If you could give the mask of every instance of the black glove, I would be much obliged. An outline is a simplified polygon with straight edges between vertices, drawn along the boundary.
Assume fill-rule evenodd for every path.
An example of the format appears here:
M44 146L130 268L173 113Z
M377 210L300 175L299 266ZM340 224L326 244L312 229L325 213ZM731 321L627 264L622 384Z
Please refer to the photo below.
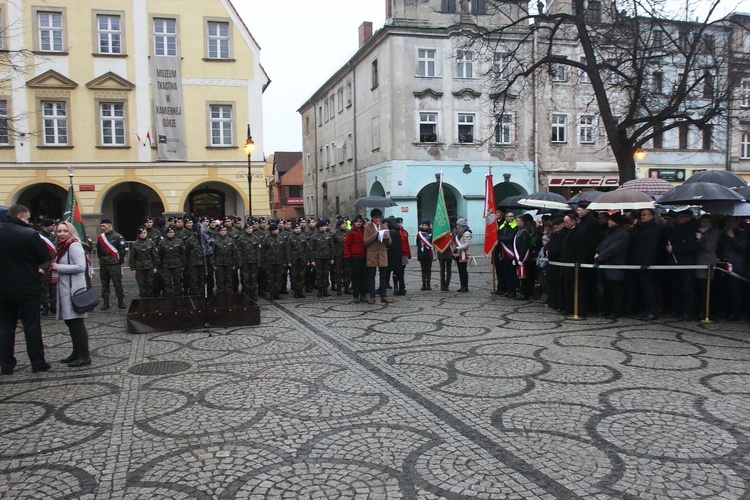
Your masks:
M641 265L641 271L643 271L647 270L648 266L648 265L643 264L645 265Z
M593 268L596 269L599 267L600 263L597 261L596 260L593 264Z

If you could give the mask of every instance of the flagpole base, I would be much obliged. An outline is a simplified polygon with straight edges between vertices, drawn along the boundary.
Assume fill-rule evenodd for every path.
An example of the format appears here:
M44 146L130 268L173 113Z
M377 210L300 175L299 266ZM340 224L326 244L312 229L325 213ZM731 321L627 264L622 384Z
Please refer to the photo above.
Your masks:
M565 316L566 321L567 320L576 321L585 320L585 318L576 314L572 315Z
M716 321L711 320L711 319L707 317L705 318L698 321L698 322L702 324L711 324L715 322Z

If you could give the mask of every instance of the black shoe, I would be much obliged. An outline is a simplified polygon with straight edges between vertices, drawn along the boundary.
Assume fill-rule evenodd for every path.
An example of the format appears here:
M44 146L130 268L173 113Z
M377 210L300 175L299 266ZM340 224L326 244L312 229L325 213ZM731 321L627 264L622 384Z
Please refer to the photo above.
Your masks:
M299 291L298 290L294 290L294 298L300 298L299 293Z
M5 375L12 375L13 373L13 369L11 368L8 369L4 368L2 369L0 369L0 374Z
M525 301L529 298L528 297L520 293L515 296L515 300L524 301Z
M504 294L505 293L499 290L498 290L493 293L498 296L503 296Z
M368 301L366 295L361 295L359 298L359 302L362 303L364 303Z
M101 310L108 310L110 307L109 301L105 299L103 302L102 307L101 305Z
M323 296L326 297L330 297L330 294L327 287L326 286L323 290Z
M640 316L639 319L649 321L657 319L657 316L652 314L644 314Z
M269 301L270 300L274 300L278 299L278 296L274 293L270 293Z
M45 363L41 365L36 367L32 367L32 372L35 373L44 372L48 371L51 367L50 363L45 362Z
M68 363L68 366L72 368L89 365L91 364L91 359L90 357L88 358L79 358L74 361L70 363Z
M49 313L49 308L46 304L42 309L41 314L43 316L47 316Z
M283 294L289 294L289 291L285 289L283 290L281 290L280 293Z
M431 286L430 283L427 283L426 285L426 289L429 290L431 290Z
M617 321L619 317L615 314L607 314L605 317L605 318L610 320Z
M319 288L318 291L318 295L316 296L320 297L323 297L323 288Z
M343 291L342 291L341 287L337 287L336 292L337 296L341 296L343 295Z
M306 296L301 289L300 291L299 289L299 298L306 298Z
M251 292L249 295L251 300L254 302L258 301L257 300L257 294L255 292Z
M61 363L65 364L70 363L76 360L78 356L75 354L71 354L71 355L67 357L60 360L60 364Z
M468 288L466 287L462 287L457 290L457 292L459 292L463 293L468 292Z
M125 305L123 300L119 300L121 301L118 301L118 308L121 309L126 309L126 305Z

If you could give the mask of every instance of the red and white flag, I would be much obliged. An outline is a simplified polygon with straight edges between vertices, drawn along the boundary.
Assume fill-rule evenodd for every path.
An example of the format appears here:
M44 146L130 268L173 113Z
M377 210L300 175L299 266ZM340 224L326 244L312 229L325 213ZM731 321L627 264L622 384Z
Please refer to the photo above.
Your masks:
M119 259L119 252L105 236L102 232L98 237L98 241L100 245L104 248L107 253L116 258Z
M493 177L491 171L486 175L485 186L485 196L484 211L485 225L484 248L484 252L486 256L490 255L498 242L498 236L497 232L498 228L495 213L495 203Z
M54 243L43 235L39 234L39 237L42 239L49 251L49 252L54 254L56 250Z

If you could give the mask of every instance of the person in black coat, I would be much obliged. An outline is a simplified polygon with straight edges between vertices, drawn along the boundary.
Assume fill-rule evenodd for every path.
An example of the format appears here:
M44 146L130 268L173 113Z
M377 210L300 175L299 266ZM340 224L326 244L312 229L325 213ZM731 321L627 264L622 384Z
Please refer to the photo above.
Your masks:
M563 305L563 294L562 290L563 276L563 268L549 263L546 267L547 296L547 303L548 307L562 313ZM544 255L550 262L562 262L562 245L566 235L567 231L564 226L564 216L558 216L552 219L553 231L547 244L544 249Z
M595 255L595 265L622 265L626 264L630 240L626 219L624 215L616 213L607 218L609 229L598 246ZM608 319L616 320L623 314L625 270L620 269L598 269L599 281L602 285L602 311Z
M738 226L738 217L727 217L724 228L720 234L717 249L717 255L720 266L742 276L747 276L747 253L750 242L747 232ZM743 313L742 300L742 282L739 278L723 272L717 272L718 286L723 317L728 321L737 321Z
M698 229L691 210L683 210L677 213L677 222L668 232L667 253L670 254L668 262L671 265L694 265L696 261L696 255L698 251L698 240L696 236ZM695 320L695 289L693 279L695 272L690 269L669 270L672 276L673 315L685 321Z
M51 367L45 360L41 326L40 304L41 284L39 277L40 265L50 257L50 251L38 234L29 224L30 210L24 206L17 204L10 207L6 216L0 224L0 372L4 375L11 375L17 363L14 355L15 345L15 334L18 318L22 321L28 355L33 373L46 371Z
M647 268L657 264L664 239L661 227L655 220L655 211L651 209L643 209L641 213L640 219L635 228L629 253L629 264L638 265L642 268L636 272L639 296L642 302L643 312L639 319L648 320L657 319L657 307L655 271Z

